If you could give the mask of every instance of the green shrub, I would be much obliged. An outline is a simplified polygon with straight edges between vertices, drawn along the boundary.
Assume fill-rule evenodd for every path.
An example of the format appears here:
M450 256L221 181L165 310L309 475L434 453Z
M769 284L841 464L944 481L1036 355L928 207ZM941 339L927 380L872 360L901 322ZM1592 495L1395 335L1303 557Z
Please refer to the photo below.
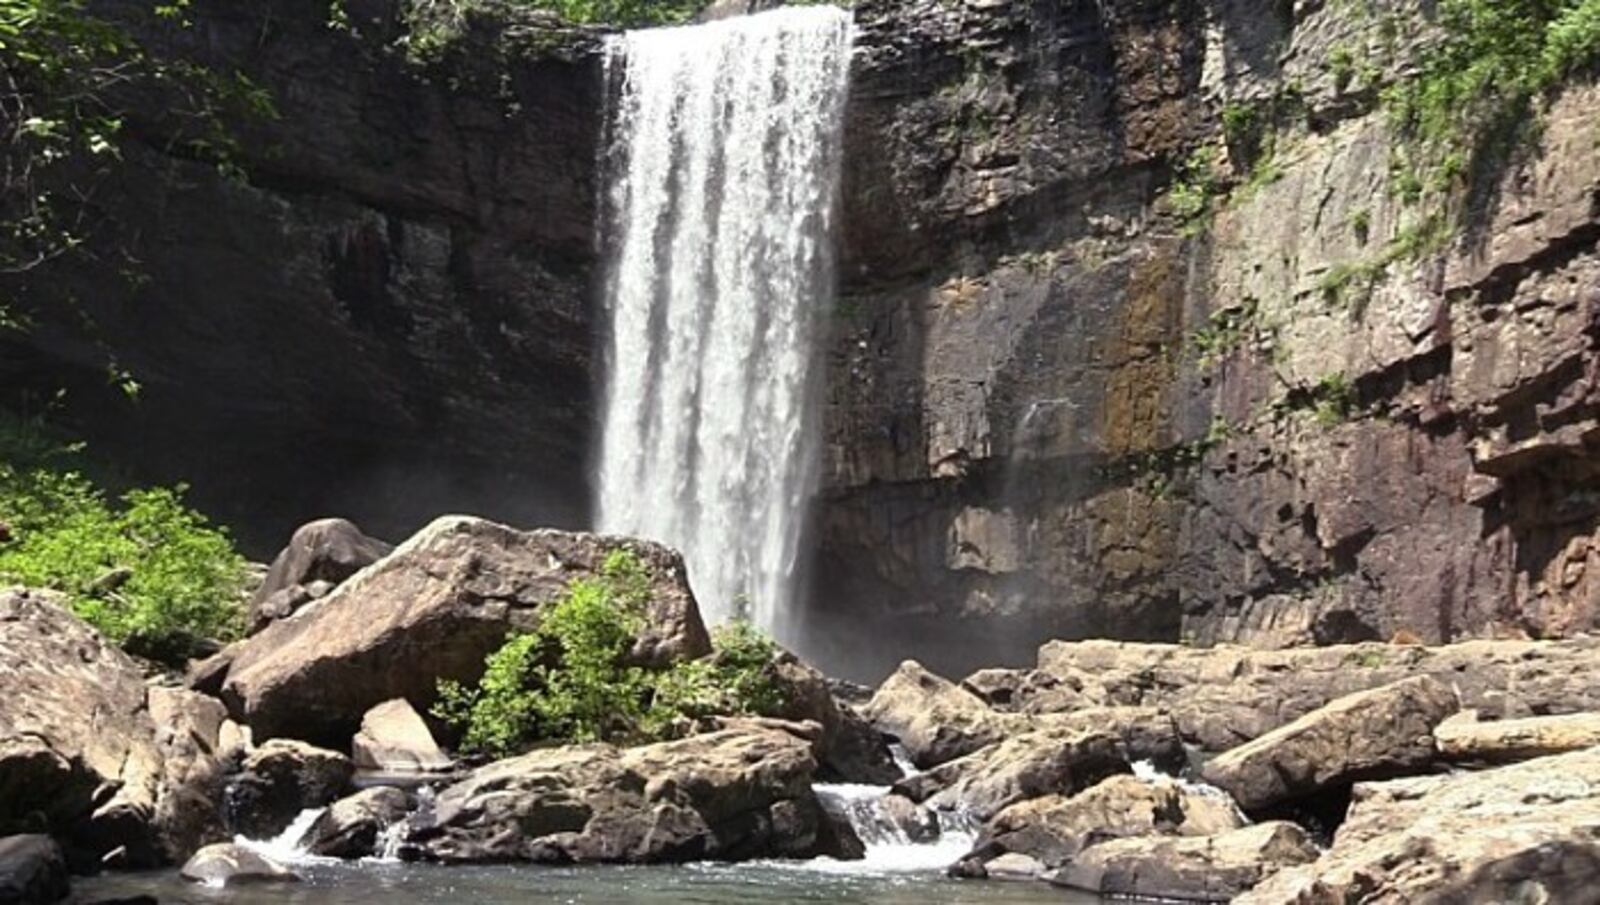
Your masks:
M1436 19L1444 37L1424 55L1418 76L1394 84L1385 95L1387 105L1403 132L1422 142L1434 167L1455 154L1451 173L1441 174L1434 181L1453 181L1467 170L1461 148L1468 148L1479 161L1503 157L1514 143L1536 132L1535 103L1573 73L1600 62L1600 0L1440 0Z
M561 598L548 605L535 632L514 635L486 659L484 674L474 688L451 681L439 682L439 699L433 713L462 731L462 749L505 757L543 742L645 741L674 736L686 722L718 714L773 713L784 704L771 670L777 645L745 623L734 623L714 633L715 654L702 660L680 662L667 669L651 670L626 663L627 654L642 627L650 590L648 570L634 554L618 550L608 555L597 577L574 580Z
M201 639L229 639L240 630L240 600L246 577L245 563L224 532L182 503L183 487L130 490L114 501L78 471L56 463L43 436L7 421L0 433L0 517L11 538L0 543L0 581L58 590L66 594L75 612L113 641L138 654L174 663L196 652Z

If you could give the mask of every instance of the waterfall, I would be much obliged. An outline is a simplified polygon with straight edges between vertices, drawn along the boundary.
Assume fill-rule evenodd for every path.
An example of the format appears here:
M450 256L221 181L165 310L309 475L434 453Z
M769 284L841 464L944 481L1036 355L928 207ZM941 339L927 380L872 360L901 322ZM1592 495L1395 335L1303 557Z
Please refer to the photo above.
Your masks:
M648 537L682 550L701 607L710 623L742 615L779 634L794 588L804 520L817 473L817 382L813 347L833 293L831 229L838 177L852 26L848 14L832 6L791 7L694 26L628 32L608 44L607 65L615 99L607 208L609 345L605 365L605 412L598 475L597 523L601 531Z

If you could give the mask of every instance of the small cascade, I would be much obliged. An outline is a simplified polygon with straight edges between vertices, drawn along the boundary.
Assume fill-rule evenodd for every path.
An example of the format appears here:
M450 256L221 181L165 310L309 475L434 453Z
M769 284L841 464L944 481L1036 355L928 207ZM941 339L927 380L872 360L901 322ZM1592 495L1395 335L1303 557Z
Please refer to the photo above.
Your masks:
M816 784L815 790L825 809L846 819L864 844L865 857L857 862L823 859L807 862L807 866L831 872L876 874L943 871L970 851L976 838L975 825L958 815L934 813L939 825L927 834L934 837L923 841L914 840L905 825L885 806L890 787L847 784Z
M234 842L242 847L277 863L288 864L315 859L302 844L309 831L319 817L325 812L326 808L309 808L301 811L284 831L270 840L254 840L241 835L235 837Z

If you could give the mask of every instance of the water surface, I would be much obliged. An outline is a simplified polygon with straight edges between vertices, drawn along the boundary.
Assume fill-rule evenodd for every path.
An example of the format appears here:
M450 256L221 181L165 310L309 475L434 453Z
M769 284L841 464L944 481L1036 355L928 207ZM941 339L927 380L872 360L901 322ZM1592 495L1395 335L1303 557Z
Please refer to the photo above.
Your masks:
M858 873L845 864L818 862L732 865L543 867L539 866L446 866L367 862L303 864L294 867L305 879L301 884L213 889L188 884L173 871L105 876L79 882L74 889L90 896L152 895L165 905L214 905L218 903L308 905L375 903L386 905L520 905L531 902L588 904L637 903L644 905L754 905L819 902L876 905L1093 905L1100 900L1036 883L949 880L935 871Z

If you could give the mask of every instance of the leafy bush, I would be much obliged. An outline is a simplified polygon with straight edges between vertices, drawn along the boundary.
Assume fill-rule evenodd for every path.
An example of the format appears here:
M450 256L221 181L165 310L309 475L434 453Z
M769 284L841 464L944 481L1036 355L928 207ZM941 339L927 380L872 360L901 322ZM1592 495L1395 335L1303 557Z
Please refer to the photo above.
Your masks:
M1469 147L1477 160L1494 160L1530 131L1534 103L1573 73L1600 62L1600 0L1440 0L1437 21L1445 36L1424 56L1418 76L1395 84L1386 94L1387 105L1403 130L1421 141L1430 156L1444 158L1435 162L1446 182L1470 172L1460 149Z
M716 653L707 659L681 662L656 671L626 663L627 654L643 625L650 592L650 577L643 563L630 552L617 550L607 556L597 577L574 580L560 599L548 605L535 632L514 635L486 659L485 673L474 688L452 681L441 681L434 713L463 732L462 749L505 757L541 742L644 741L674 736L686 722L716 714L773 713L784 703L769 668L778 650L773 642L745 623L734 623L714 633Z
M55 462L64 457L50 448L41 433L5 420L0 428L0 520L7 528L0 536L0 581L58 590L66 594L75 612L113 641L138 654L174 662L197 651L198 640L233 638L240 626L240 599L246 578L245 564L226 534L182 503L183 487L130 490L114 501L79 472Z

